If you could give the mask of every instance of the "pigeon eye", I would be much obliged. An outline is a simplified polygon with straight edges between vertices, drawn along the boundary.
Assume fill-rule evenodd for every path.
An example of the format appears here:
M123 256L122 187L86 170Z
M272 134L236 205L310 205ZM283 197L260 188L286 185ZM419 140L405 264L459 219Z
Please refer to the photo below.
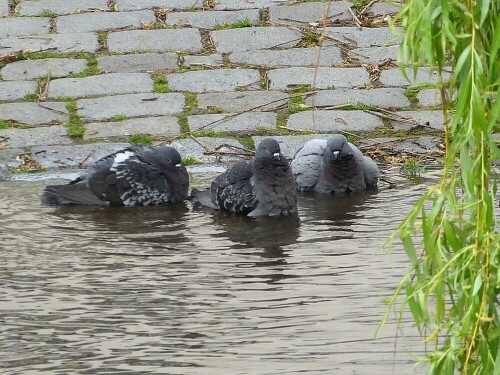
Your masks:
M171 159L167 158L165 159L166 163L170 163L169 164L171 163Z

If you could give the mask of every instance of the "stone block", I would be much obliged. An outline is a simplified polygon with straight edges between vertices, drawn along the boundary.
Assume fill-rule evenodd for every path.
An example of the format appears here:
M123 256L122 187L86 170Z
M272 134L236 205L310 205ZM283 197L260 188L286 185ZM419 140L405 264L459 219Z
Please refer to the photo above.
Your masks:
M428 111L404 111L394 112L398 115L411 119L424 126L431 129L440 131L444 131L444 116L442 110L432 110ZM410 124L393 120L390 120L395 130L407 130L413 128L415 125Z
M419 106L427 107L440 106L442 103L440 93L438 90L432 89L424 89L426 90L421 90L417 95L418 102Z
M389 60L392 61L397 61L397 56L399 48L398 44L393 46L383 47L373 47L359 48L353 49L348 51L348 56L352 59L354 59L364 64L374 64L378 65Z
M193 66L204 66L219 67L224 64L223 58L221 54L212 54L210 55L187 55L183 57L183 66L189 68Z
M180 134L180 128L177 118L172 116L160 116L158 117L153 117L129 119L113 122L94 122L85 125L86 129L84 139L103 138L123 138L130 135L137 134L144 134L157 135L172 136Z
M318 110L316 111L308 111L300 112L290 115L287 125L288 128L295 129L311 130L319 132L354 131L371 131L384 125L382 121L379 117L360 110Z
M189 138L187 139L180 139L170 143L170 145L178 150L182 158L193 157L203 162L211 163L228 162L232 162L241 160L241 158L227 155L209 155L205 154L207 150L212 151L217 149L219 151L223 153L230 153L241 152L242 149L245 149L243 145L235 139L225 138L200 137L195 140Z
M167 75L170 89L177 91L200 92L218 92L233 91L239 87L258 88L261 77L258 70L248 69L218 69L216 70L211 70L195 71L171 74Z
M217 114L195 115L188 117L188 122L191 132L200 131L235 132L248 131L254 131L258 127L276 128L276 122L277 114L272 112L246 112L241 114L231 115Z
M424 137L417 137L400 141L395 144L395 149L404 152L412 151L421 154L425 153L429 151L434 151L443 150L443 148L439 146L442 145L442 139L438 137L422 136Z
M251 22L255 23L260 21L260 13L258 9L247 9L249 10L227 11L214 11L192 12L171 12L166 14L166 24L173 26L188 26L205 29L212 29L215 25L231 24L237 21L247 19Z
M202 109L208 109L211 107L217 107L222 109L227 112L237 112L254 110L257 111L264 111L275 110L284 107L286 107L289 101L289 95L279 91L242 91L240 92L210 93L206 94L198 94L197 98L198 102L198 107Z
M163 9L167 8L172 9L192 9L190 8L198 9L203 8L204 2L200 0L116 0L116 3L118 10L123 11L157 8Z
M370 83L368 72L363 68L341 68L319 67L316 74L316 80L314 80L316 68L300 67L292 67L290 68L276 69L268 71L268 78L270 82L270 90L286 90L291 86L302 84L309 85L320 88L355 87L362 86Z
M392 15L398 12L400 8L399 4L393 3L378 1L371 5L367 10L367 14L371 16L379 16Z
M78 73L84 70L87 66L87 61L84 59L58 58L47 58L49 59L29 60L23 60L10 63L0 70L1 77L5 80L33 80L43 76L49 76L52 78L63 77L73 73Z
M67 129L63 126L56 125L54 126L50 126L37 128L25 129L13 128L0 130L0 137L4 137L7 138L7 147L12 148L25 148L40 145L48 145L71 144L72 140L67 134Z
M98 120L104 120L117 115L123 115L129 117L144 117L169 115L182 113L185 101L184 95L176 93L159 94L155 93L149 94L140 94L118 95L93 99L81 99L77 101L77 112L79 116L87 119Z
M10 173L7 171L1 169L15 168L21 166L21 161L16 158L25 152L25 150L20 148L16 149L5 147L0 150L0 173L2 176L0 176L0 181L2 181L2 177L6 180L10 180Z
M332 66L343 63L343 60L340 49L336 47L324 47L322 48L297 48L281 50L262 50L235 52L231 53L229 58L232 63L237 63L262 66L271 67L315 66Z
M379 81L386 86L408 86L412 84L419 84L426 83L433 84L438 82L438 74L435 72L430 72L428 68L418 68L416 78L414 77L413 70L409 68L405 69L409 81L404 77L399 68L384 70L381 73ZM448 81L450 74L446 72L443 72L443 79Z
M201 42L201 35L198 29L183 28L180 29L144 30L138 30L118 32L113 32L108 35L108 48L110 52L126 52L149 51L155 52L176 51L198 52L204 48Z
M120 55L104 56L97 58L98 66L106 72L117 72L126 73L143 72L159 70L173 70L179 68L177 54L173 53L147 53L145 54L138 54Z
M42 34L48 34L50 30L50 21L48 18L26 17L27 18L17 17L7 18L1 20L0 25L0 38L24 36Z
M61 96L70 97L82 97L96 95L107 95L133 93L149 92L153 92L153 81L150 75L146 73L111 73L79 78L63 78L50 81L48 93L48 97L57 97Z
M327 39L326 44L346 44L360 48L363 47L398 45L402 38L393 34L388 27L376 28L365 28L359 29L356 27L328 27L327 30L328 36L332 39Z
M0 46L0 56L7 55L14 52L21 51L37 52L44 51L48 51L56 53L85 52L96 52L100 47L98 40L97 34L93 33L76 33L74 34L47 34L32 36L4 38Z
M9 1L7 0L0 0L0 17L5 17L9 15Z
M33 81L0 81L0 100L5 101L12 101L23 98L29 94L34 94L38 92L38 86L37 82Z
M306 104L309 106L323 107L344 105L348 104L355 105L359 103L385 108L392 108L405 107L411 105L408 99L405 95L405 90L401 88L379 88L358 90L354 89L348 89L338 88L340 89L319 91L305 99Z
M308 2L287 6L272 6L269 8L270 24L284 25L307 26L310 24L320 24L328 11L327 19L329 24L339 20L351 20L352 16L349 11L349 8L353 6L352 2L340 0L341 1L333 1L329 6L328 2Z
M288 4L292 4L295 0L255 0L251 1L233 0L218 0L215 5L215 9L220 10L244 9L253 8L260 8L258 9L268 8L271 6L283 4L284 5Z
M142 11L120 12L98 12L86 13L62 16L58 17L56 21L56 28L59 33L77 33L99 31L106 31L115 29L132 27L139 28L142 23L152 23L156 22L156 17L154 12L150 10L140 10Z
M291 47L298 43L301 39L301 33L297 30L279 27L253 27L246 28L222 30L212 31L210 34L217 51L223 53L228 53L238 51L249 51L274 48L286 48Z
M91 10L100 10L105 11L109 9L107 0L66 0L62 1L58 0L35 0L33 1L23 1L18 5L17 10L20 15L26 16L35 16L39 15L45 11L48 11L58 15Z
M66 107L66 103L58 102L48 102L34 103L30 102L28 103L18 103L0 104L0 119L13 121L24 124L35 125L60 124L69 121L69 115Z

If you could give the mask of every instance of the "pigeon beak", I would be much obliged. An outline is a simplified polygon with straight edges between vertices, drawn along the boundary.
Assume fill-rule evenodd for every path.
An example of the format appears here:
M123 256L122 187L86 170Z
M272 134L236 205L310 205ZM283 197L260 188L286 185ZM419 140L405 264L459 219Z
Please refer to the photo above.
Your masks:
M278 152L276 153L274 153L273 156L275 160L280 161L281 159L280 157L280 153Z
M339 151L333 151L333 154L336 160L337 156L338 158Z
M178 168L181 167L181 164L179 163L174 166Z

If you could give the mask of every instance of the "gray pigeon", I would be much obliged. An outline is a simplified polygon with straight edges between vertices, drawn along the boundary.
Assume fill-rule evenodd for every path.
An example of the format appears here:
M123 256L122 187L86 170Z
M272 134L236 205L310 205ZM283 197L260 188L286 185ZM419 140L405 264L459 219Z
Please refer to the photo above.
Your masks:
M65 185L55 185L47 186L41 199L43 203L50 205L80 204L87 205L118 206L154 206L165 205L183 201L188 196L189 177L185 167L180 165L181 158L176 149L166 146L159 147L143 146L136 146L127 148L106 156L94 163L79 177Z
M297 212L297 190L295 181L288 162L285 157L281 154L278 142L270 138L264 138L259 144L256 151L255 160L239 162L215 178L212 182L210 187L203 191L193 189L191 195L195 201L212 208L226 210L231 212L244 214L252 217L288 215Z
M337 134L326 140L315 139L305 143L296 153L291 163L292 170L299 190L303 192L312 191L323 193L341 193L362 191L366 189L375 189L380 175L379 167L371 158L364 156L360 150L352 144L342 135Z

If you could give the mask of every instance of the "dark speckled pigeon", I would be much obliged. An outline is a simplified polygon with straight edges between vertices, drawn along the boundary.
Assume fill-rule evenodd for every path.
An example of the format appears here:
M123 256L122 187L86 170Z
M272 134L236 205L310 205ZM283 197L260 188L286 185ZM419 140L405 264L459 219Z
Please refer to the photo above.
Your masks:
M125 206L155 206L171 204L182 201L187 198L188 193L189 179L186 169L180 165L181 158L178 152L173 147L164 146L155 148L150 146L137 146L124 149L104 157L93 164L79 177L68 184L47 186L42 197L42 202L51 205L79 204L88 205Z
M364 156L358 148L347 141L343 135L337 134L326 140L315 139L305 143L302 148L298 150L293 159L291 165L299 191L315 191L321 193L341 193L362 191L366 189L373 189L377 187L377 182L380 177L380 172L378 166L371 158Z
M265 138L258 144L254 161L239 162L215 178L212 182L210 187L203 191L193 189L191 196L203 205L217 209L227 210L231 212L245 214L252 217L287 215L297 212L297 190L295 181L288 162L285 157L281 154L278 142L270 138Z

